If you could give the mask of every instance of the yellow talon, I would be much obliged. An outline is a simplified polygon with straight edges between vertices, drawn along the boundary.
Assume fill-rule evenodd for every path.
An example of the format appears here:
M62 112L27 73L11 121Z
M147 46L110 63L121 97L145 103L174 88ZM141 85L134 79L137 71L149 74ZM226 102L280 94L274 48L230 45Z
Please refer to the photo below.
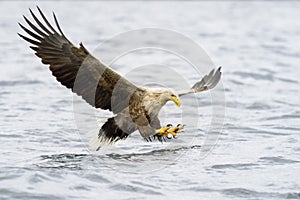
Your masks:
M168 129L167 132L172 134L172 135L174 138L178 135L176 134L182 132L182 131L184 127L184 125L182 125L178 124L177 126L171 129Z
M156 129L156 134L158 134L166 136L168 135L168 131L172 126L173 125L169 124L168 125L164 127L157 130Z
M168 124L168 125L164 127L157 130L156 131L156 135L167 137L168 139L175 138L176 138L177 134L181 132L182 132L182 131L184 127L184 125L181 125L179 124L175 127L173 129L171 124Z
M169 130L168 129L168 133L171 133L173 137L176 137L178 129L180 128L177 127L175 127L173 128Z

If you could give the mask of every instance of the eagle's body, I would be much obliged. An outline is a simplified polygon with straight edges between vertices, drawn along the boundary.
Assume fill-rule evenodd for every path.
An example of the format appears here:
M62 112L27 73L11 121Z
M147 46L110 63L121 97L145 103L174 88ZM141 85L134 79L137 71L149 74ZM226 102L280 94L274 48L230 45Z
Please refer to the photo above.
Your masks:
M37 9L43 19L44 24L37 18L31 10L30 11L33 18L37 25L35 25L24 16L25 20L32 30L30 30L20 24L21 28L30 35L33 39L18 34L24 39L35 46L30 46L42 60L42 64L48 64L52 73L60 83L70 89L75 93L80 96L93 107L111 111L115 116L108 119L101 128L98 135L99 148L102 142L114 142L118 140L127 138L134 131L139 130L140 133L147 141L154 137L161 141L165 136L158 130L168 130L162 128L158 116L159 112L164 105L169 101L173 101L177 106L181 105L179 97L186 94L204 91L212 88L216 86L220 79L221 74L220 69L216 70L212 70L209 74L205 76L190 89L177 93L165 88L159 89L150 89L137 86L126 79L91 55L88 51L81 43L79 47L75 47L66 37L63 33L54 14L53 13L58 32L53 28L39 8Z
M108 137L113 141L120 139L128 138L128 135L137 130L139 130L142 136L146 138L154 134L157 129L161 128L160 122L158 118L158 115L162 107L173 97L178 98L171 90L165 89L151 89L141 88L141 90L138 90L133 96L139 100L133 99L130 100L127 107L120 112L114 117L109 119L103 126L99 133L99 142L106 141ZM122 134L112 134L110 133L122 132ZM107 126L110 131L105 131ZM159 141L163 138L158 137ZM180 102L177 101L177 104L180 105Z

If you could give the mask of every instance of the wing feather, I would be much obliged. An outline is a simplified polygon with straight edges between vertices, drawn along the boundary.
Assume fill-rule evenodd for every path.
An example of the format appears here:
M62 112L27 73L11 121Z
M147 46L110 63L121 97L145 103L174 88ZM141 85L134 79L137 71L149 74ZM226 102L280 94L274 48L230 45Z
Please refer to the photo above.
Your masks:
M221 67L220 67L216 70L214 69L210 71L210 73L204 76L200 81L195 83L192 87L192 88L187 90L181 91L178 92L178 95L181 96L192 93L195 93L205 91L214 88L218 83L221 77Z
M30 48L34 50L36 55L41 58L42 63L50 65L50 69L52 73L60 83L70 89L75 93L80 96L91 105L97 108L106 109L117 113L126 108L131 97L137 90L141 91L143 89L136 86L102 63L97 59L93 57L81 43L79 47L74 46L66 37L63 32L54 13L53 14L54 20L58 31L51 25L39 7L37 7L39 13L43 21L39 20L38 18L31 9L29 9L34 21L38 25L34 25L27 17L23 16L26 22L31 29L27 28L21 24L18 25L33 39L18 33L20 37L35 46L30 46ZM116 85L117 84L122 85L122 98L118 98L118 95L113 97L113 91ZM114 108L111 104L112 97L117 102Z

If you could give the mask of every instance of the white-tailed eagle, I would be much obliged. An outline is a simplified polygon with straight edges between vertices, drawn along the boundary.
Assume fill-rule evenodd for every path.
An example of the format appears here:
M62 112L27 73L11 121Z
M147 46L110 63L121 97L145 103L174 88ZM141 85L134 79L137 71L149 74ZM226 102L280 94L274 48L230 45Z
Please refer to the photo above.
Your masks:
M143 138L149 141L156 139L162 142L166 138L174 136L184 128L180 125L173 127L169 125L162 127L158 118L158 115L162 107L170 100L174 102L177 106L181 105L179 97L186 94L199 92L214 88L220 80L221 75L220 68L213 70L207 75L206 75L190 89L179 93L174 92L169 89L150 89L138 86L127 80L112 69L91 55L81 42L78 48L68 40L61 29L54 13L53 14L57 30L50 24L41 10L37 7L43 21L42 23L30 9L30 12L36 24L34 24L24 16L25 20L31 29L29 29L19 23L21 27L31 38L19 34L20 37L33 45L29 47L34 50L36 55L41 58L43 64L50 65L50 69L52 73L61 84L70 89L75 93L80 96L93 107L110 111L114 113L114 117L108 119L101 128L98 134L99 144L99 149L102 142L107 142L112 143L121 139L125 139L133 132L138 130Z

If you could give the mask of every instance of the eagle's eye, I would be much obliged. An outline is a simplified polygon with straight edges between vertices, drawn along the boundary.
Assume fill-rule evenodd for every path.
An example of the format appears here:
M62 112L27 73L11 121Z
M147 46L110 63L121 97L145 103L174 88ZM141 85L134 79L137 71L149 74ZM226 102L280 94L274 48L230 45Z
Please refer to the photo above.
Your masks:
M173 94L170 95L173 97L175 97L175 95Z

